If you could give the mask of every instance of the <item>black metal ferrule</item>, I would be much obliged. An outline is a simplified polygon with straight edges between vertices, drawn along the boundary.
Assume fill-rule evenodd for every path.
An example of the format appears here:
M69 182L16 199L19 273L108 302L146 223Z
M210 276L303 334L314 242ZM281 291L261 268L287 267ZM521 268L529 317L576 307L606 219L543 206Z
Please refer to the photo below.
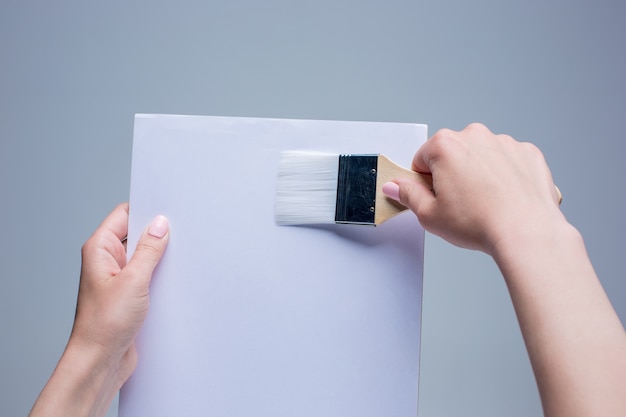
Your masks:
M378 155L339 155L339 166L336 209L335 222L342 223L374 224L375 214L377 163Z

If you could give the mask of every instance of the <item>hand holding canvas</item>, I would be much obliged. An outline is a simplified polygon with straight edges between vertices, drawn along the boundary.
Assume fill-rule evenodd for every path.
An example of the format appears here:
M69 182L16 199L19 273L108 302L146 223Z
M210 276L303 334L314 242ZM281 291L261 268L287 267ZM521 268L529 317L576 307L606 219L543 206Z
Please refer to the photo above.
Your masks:
M134 344L134 339L145 318L149 303L149 287L153 271L165 250L169 236L167 219L159 215L143 234L131 259L127 264L124 242L128 223L128 204L122 204L111 213L83 246L80 285L75 321L70 339L55 371L40 395L31 412L31 416L65 415L82 416L97 416L106 414L113 397L135 369L137 359Z

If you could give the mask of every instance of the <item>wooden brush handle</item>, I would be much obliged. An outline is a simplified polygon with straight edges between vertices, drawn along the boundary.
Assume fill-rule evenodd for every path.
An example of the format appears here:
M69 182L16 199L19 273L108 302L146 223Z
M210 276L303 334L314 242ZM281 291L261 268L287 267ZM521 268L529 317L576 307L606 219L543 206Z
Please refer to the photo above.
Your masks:
M432 189L432 176L427 174L422 174L405 168L398 165L382 154L378 156L376 187L375 218L374 223L378 225L396 215L407 209L407 207L394 200L387 197L382 193L382 185L397 178L406 178L413 179L423 184Z

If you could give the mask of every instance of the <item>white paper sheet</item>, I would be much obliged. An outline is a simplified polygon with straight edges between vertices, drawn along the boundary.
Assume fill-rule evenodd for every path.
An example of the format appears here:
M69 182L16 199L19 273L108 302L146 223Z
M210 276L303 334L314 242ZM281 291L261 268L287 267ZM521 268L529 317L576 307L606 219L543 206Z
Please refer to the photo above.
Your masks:
M400 164L409 167L413 153L426 139L426 126L410 124L158 115L138 115L135 120L130 204L129 251L135 246L139 234L156 214L166 214L171 224L171 239L165 255L152 280L150 312L137 340L139 359L138 368L121 391L119 417L163 416L260 417L382 416L413 417L417 415L424 232L412 213L406 212L377 227L342 225L310 227L279 227L274 224L274 195L280 151L301 149L341 153L384 153Z

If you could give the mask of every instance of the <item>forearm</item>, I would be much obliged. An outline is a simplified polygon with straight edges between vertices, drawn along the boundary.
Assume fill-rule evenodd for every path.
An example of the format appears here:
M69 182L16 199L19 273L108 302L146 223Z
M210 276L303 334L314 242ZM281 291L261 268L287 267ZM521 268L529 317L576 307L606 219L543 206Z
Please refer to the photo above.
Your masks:
M504 276L511 295L538 384L546 417L568 416L623 416L626 411L626 334L599 281L590 262L580 234L571 226L563 221L555 225L542 230L539 237L531 232L526 236L511 242L503 242L496 248L494 257Z
M112 400L124 381L128 372L119 366L114 366L109 358L105 356L99 346L75 341L71 339L54 372L35 403L29 415L31 417L58 416L62 415L73 416L105 416Z

